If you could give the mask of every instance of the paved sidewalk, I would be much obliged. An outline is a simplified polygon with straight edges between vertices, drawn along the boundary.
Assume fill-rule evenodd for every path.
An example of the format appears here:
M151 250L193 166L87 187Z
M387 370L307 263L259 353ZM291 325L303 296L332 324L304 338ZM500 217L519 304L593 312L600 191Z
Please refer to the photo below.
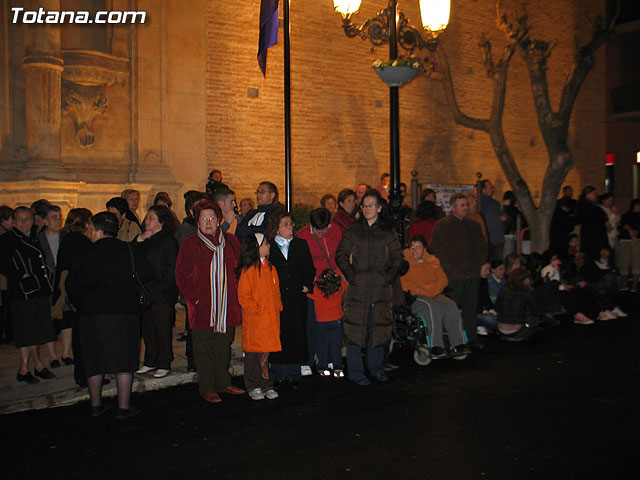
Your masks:
M88 390L77 386L73 377L73 366L62 366L56 369L48 368L58 377L53 380L42 380L37 384L31 385L16 381L16 375L19 363L19 351L13 346L3 345L0 349L0 414L4 414L28 410L42 409L72 404L89 399ZM181 384L197 382L197 373L186 372L185 342L176 341L183 331L185 313L183 309L178 309L176 316L176 325L173 330L173 344L174 358L170 375L157 380L151 375L134 375L133 392L140 392L158 390ZM230 369L233 376L243 375L242 353L240 343L241 336L240 328L236 328L235 340L232 349L234 354ZM114 379L103 388L103 397L113 397L117 394ZM41 347L41 358L44 364L49 365L47 348ZM144 351L144 345L141 341L141 359ZM56 351L61 352L60 341Z

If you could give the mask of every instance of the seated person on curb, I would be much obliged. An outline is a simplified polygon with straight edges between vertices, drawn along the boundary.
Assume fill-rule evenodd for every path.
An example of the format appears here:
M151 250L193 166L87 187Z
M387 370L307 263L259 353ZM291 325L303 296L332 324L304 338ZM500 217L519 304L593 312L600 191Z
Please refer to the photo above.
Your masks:
M491 269L490 274L487 278L489 294L491 299L494 304L500 291L506 283L505 273L506 269L505 265L503 261L498 259L491 260Z
M448 353L444 350L443 329L447 331L451 347L450 351L452 356L463 356L470 353L462 327L462 321L456 303L442 293L448 282L446 275L440 266L438 258L428 253L426 247L427 242L424 236L417 235L410 240L409 251L407 255L410 267L408 273L401 279L403 290L409 290L417 297L410 307L412 312L425 318L431 335L431 357L435 359L446 357Z
M578 272L581 277L586 281L588 286L612 305L616 305L616 297L619 291L621 280L613 264L612 252L609 246L602 246L599 259L584 257L582 264ZM610 311L618 317L627 317L628 315L617 306Z
M488 283L488 278L491 274L491 264L487 262L481 268L478 292L477 313L477 331L478 335L486 335L497 330L497 314L495 307L494 299L490 298Z
M537 329L537 320L531 312L533 295L533 291L531 286L532 280L530 273L524 268L517 268L509 274L507 284L503 287L499 294L496 303L496 308L498 315L498 331L500 332L502 340L518 342L528 339Z

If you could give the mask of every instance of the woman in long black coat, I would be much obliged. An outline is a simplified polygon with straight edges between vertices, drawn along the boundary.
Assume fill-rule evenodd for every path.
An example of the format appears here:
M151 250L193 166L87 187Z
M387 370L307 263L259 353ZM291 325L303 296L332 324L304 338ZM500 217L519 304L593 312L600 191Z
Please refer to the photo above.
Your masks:
M393 290L392 286L402 264L403 258L402 248L378 190L369 190L365 195L361 204L362 216L344 234L336 253L336 263L349 282L343 298L344 314L343 329L344 337L347 343L347 362L349 379L360 385L367 385L371 383L365 375L361 355L362 348L367 348L368 367L371 373L378 381L386 381L387 377L383 370L384 348L391 339L393 317L392 312Z
M270 357L272 378L277 382L290 382L295 385L299 382L301 375L301 365L308 360L307 338L306 333L307 303L306 294L312 290L315 273L315 269L308 245L305 240L294 238L293 234L294 226L291 214L282 209L277 209L270 215L267 227L267 236L271 244L269 260L276 269L278 273L283 309L280 315L280 339L283 351L271 353Z
M117 217L112 212L102 212L92 216L91 233L92 247L83 258L79 269L71 270L66 282L67 292L72 303L78 310L80 317L82 350L92 409L92 416L96 417L101 415L109 408L102 405L101 390L105 373L115 374L118 394L118 411L116 418L128 418L140 412L129 405L133 374L138 369L140 336L140 307L136 290L136 283L132 275L132 254L135 264L135 270L140 281L147 282L154 277L154 269L147 261L141 250L117 239L119 226Z
M144 221L145 229L144 233L138 236L136 241L142 249L147 259L155 269L155 277L145 285L152 297L152 306L142 314L142 333L145 345L144 365L136 373L143 374L155 371L154 377L161 378L169 373L173 359L172 340L172 327L175 317L175 304L177 300L177 289L175 277L176 262L178 251L178 243L174 236L177 226L172 213L166 206L152 206L148 211Z
M71 345L73 354L74 378L77 384L82 387L86 387L87 383L82 358L82 353L80 341L80 329L78 312L72 308L66 292L65 283L70 271L80 268L83 256L90 251L92 243L89 237L89 230L92 214L88 209L82 208L71 209L68 215L63 229L64 235L59 248L56 267L56 279L54 287L53 306L52 311L58 311L72 327Z

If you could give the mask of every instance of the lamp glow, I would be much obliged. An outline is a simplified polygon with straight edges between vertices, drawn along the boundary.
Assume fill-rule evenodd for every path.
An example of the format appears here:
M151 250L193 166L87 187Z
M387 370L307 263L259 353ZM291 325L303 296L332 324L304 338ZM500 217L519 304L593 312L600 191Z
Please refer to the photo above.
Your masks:
M353 14L357 12L361 4L361 0L334 0L334 9L338 12L345 18L349 18Z
M448 24L450 16L450 0L420 0L420 10L423 27L434 34L436 34L444 30Z

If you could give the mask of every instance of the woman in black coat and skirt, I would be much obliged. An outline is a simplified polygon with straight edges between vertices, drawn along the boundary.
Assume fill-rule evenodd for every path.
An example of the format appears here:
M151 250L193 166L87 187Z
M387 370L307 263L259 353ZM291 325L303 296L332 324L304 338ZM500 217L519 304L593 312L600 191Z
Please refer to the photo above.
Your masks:
M115 374L118 394L118 412L115 418L122 419L136 415L140 411L129 404L133 374L139 367L140 310L131 260L133 255L136 273L140 281L147 282L153 278L154 269L147 261L141 250L115 238L119 228L117 216L110 212L101 212L92 217L90 231L92 247L82 260L80 268L70 272L66 284L68 294L72 304L76 306L80 315L81 337L84 365L87 377L93 417L99 417L109 408L102 405L101 390L105 373Z
M278 274L283 309L280 315L280 340L283 350L270 354L271 374L275 382L290 382L295 387L301 379L301 365L308 360L307 338L306 334L307 300L306 294L312 290L315 276L315 269L307 241L293 237L294 225L292 215L283 209L275 209L270 216L267 225L267 236L271 245L269 260L276 269Z
M152 306L142 314L142 333L145 345L144 365L136 373L143 374L155 371L154 378L161 378L168 375L173 358L172 343L172 327L175 317L175 304L177 300L177 289L175 277L176 262L178 251L178 243L174 236L177 228L177 224L172 213L166 206L151 206L145 218L145 231L136 240L148 261L155 268L155 277L145 285L152 298Z
M83 364L80 337L79 314L69 301L65 286L66 279L71 271L80 268L83 256L91 249L92 243L89 237L89 230L92 215L90 210L83 208L71 209L68 215L63 229L64 235L59 248L56 267L56 277L52 312L58 311L61 316L72 328L71 348L73 353L74 379L79 386L86 387L87 382Z
M32 375L29 368L29 361L33 364L35 376L44 379L52 379L56 377L44 367L38 353L38 346L46 344L50 352L55 350L55 334L50 312L50 299L53 289L53 275L45 263L44 254L36 238L32 237L33 215L28 207L17 207L13 213L15 227L2 236L2 244L0 249L2 274L6 276L8 281L8 295L13 326L15 345L20 349L20 364L16 380L32 384L40 381Z

